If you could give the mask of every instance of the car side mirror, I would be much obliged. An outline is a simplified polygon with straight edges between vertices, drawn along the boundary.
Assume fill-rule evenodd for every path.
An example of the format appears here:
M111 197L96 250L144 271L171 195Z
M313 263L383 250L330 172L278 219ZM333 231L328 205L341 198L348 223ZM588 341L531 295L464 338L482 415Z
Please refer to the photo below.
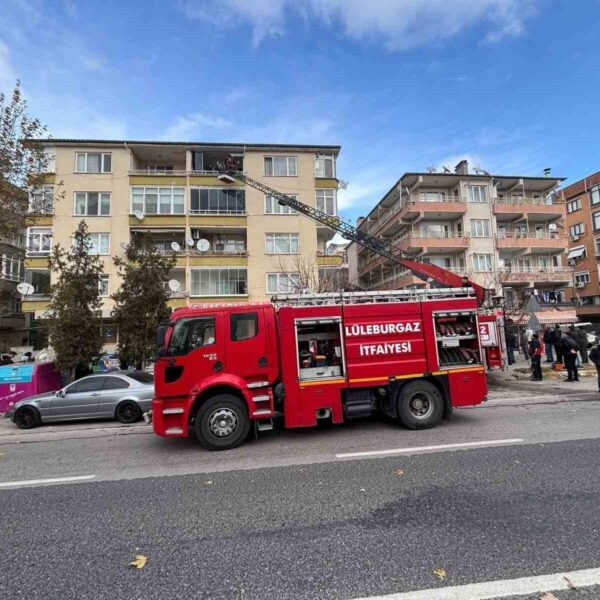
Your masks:
M64 395L64 391L61 389L56 391L55 396L59 397L63 397Z

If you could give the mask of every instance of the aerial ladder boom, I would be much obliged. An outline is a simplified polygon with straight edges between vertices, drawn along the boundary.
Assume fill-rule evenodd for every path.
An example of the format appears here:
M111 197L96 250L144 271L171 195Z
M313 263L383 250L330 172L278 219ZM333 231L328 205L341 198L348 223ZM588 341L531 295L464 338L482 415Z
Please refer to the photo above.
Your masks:
M417 257L403 258L408 253L394 253L389 243L342 221L339 217L331 215L303 203L295 198L282 193L238 171L228 170L217 177L224 183L234 183L236 179L276 199L280 205L288 207L324 225L340 234L343 238L352 241L402 267L409 270L417 277L437 288L451 288L470 287L474 290L479 306L483 304L485 297L485 289L477 284L468 280L439 266L420 261Z

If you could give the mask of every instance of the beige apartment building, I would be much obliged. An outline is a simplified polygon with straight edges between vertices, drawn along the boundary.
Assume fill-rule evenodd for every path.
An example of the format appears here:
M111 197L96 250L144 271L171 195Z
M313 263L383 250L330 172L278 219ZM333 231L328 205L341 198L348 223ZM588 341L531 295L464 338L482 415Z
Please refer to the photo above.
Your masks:
M257 144L228 144L50 139L43 142L50 164L47 184L31 201L31 212L36 215L27 232L25 279L35 287L32 295L23 297L22 309L30 318L30 343L38 348L46 344L44 323L51 277L47 261L53 244L69 247L73 232L82 218L88 223L91 239L91 251L101 256L105 274L101 283L103 300L102 325L107 347L117 341L110 317L113 304L110 296L118 289L120 282L112 257L124 254L124 248L135 235L149 236L162 251L177 253L177 263L170 276L180 283L169 302L171 307L217 302L248 302L265 300L273 293L291 291L297 282L294 270L299 261L311 261L315 268L336 266L342 259L326 254L326 244L334 233L240 182L225 184L216 177L229 154L235 158L237 168L252 178L330 214L337 214L337 191L336 162L340 146Z
M453 171L447 168L440 172L405 173L365 218L359 219L359 227L378 237L388 239L394 249L460 274L466 274L475 282L504 295L507 306L522 306L530 294L537 295L541 303L563 302L565 288L571 285L572 269L567 265L565 251L568 245L568 236L565 227L565 202L554 192L563 179L549 176L535 177L489 174L478 169L476 174L470 172L467 161L461 161ZM365 289L381 290L426 285L408 271L363 248L353 245L349 259L352 280Z

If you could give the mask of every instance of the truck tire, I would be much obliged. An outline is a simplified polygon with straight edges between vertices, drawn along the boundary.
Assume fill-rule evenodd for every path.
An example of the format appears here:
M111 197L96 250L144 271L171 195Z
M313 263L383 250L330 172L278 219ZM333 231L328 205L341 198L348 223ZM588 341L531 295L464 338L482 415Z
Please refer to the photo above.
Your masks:
M234 448L242 444L247 437L250 429L250 422L246 404L235 396L227 394L220 394L209 399L200 406L196 414L194 426L197 439L202 446L209 450L224 450Z
M444 409L444 401L441 393L438 388L431 383L426 381L413 381L406 384L401 388L397 401L397 411L399 419L405 426L411 429L422 429L434 427L439 423L443 415Z

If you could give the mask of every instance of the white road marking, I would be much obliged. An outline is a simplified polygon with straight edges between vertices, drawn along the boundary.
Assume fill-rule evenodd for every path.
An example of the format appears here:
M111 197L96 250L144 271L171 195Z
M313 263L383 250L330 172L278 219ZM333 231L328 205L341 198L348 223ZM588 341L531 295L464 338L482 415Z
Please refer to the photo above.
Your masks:
M565 590L569 588L569 581L578 588L600 584L600 568L545 575L493 581L441 588L424 589L418 591L395 593L387 595L360 598L355 600L489 600L511 596Z
M525 440L518 438L506 439L458 443L427 446L393 449L335 454L336 458L340 458L361 457L407 453L458 448L465 448L481 446L490 446L521 443Z
M88 480L95 478L97 475L84 475L82 476L60 477L56 478L42 479L7 482L0 483L0 488L9 487L14 487L33 486L45 484L60 483Z

